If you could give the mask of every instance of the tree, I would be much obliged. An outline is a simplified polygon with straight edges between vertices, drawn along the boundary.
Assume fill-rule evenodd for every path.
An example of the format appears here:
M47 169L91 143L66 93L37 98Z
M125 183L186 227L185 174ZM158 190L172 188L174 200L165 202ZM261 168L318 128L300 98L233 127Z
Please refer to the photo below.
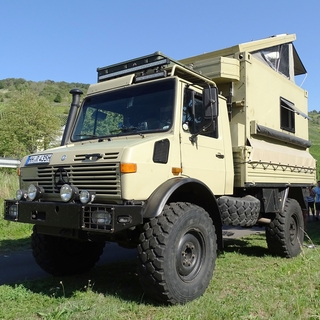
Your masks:
M62 99L60 93L57 93L57 94L54 100L55 103L61 103Z
M25 155L40 150L46 149L52 141L54 141L59 134L60 126L60 121L54 109L45 98L41 97L35 92L26 89L26 91L16 92L7 104L2 108L0 116L1 139L0 142L0 156L7 156L20 158Z

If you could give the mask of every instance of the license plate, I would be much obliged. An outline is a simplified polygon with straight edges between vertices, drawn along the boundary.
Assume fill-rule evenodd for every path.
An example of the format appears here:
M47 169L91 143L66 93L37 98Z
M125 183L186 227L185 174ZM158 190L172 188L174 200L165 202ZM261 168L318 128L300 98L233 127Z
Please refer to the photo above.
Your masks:
M40 164L42 164L49 163L52 156L52 154L38 154L40 155L35 155L29 156L27 160L25 165Z

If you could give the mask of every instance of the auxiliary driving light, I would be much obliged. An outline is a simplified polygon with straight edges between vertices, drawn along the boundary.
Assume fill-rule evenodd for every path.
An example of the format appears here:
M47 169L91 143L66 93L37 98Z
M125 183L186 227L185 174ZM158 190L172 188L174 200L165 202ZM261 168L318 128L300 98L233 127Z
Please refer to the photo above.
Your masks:
M110 225L111 223L111 214L107 212L101 211L97 211L92 213L92 223L96 225L101 226Z
M13 220L17 218L18 213L18 209L17 205L11 205L9 208L8 213L9 217Z
M69 185L67 184L65 184L61 187L60 192L60 196L62 200L62 201L67 202L74 200L78 197L79 193L77 188Z
M41 187L37 186L33 184L31 184L28 188L27 192L27 196L29 200L33 201L37 200L41 198L43 193L44 193L44 189Z
M87 190L82 190L80 193L79 197L80 201L82 204L86 204L93 201L95 197L95 193L93 192L91 192Z
M16 191L16 198L18 201L22 200L26 200L28 195L28 194L27 190L21 189L20 189Z

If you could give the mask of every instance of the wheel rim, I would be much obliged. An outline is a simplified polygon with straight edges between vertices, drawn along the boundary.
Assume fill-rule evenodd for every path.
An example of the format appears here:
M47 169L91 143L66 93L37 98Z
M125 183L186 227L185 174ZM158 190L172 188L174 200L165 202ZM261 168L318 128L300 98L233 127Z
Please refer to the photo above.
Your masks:
M291 218L289 230L290 243L293 245L295 244L296 240L298 237L298 227L296 219L293 215Z
M179 243L176 254L176 266L177 272L180 278L185 282L192 281L198 274L202 266L203 262L204 255L205 249L205 243L202 235L198 232L194 230L190 230L188 233L184 234Z

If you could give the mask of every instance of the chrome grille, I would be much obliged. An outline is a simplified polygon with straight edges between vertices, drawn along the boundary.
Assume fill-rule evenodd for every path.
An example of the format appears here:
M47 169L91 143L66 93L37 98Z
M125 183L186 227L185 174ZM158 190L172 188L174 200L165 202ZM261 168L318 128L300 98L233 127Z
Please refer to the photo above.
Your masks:
M96 196L111 196L116 199L120 199L121 197L120 178L119 163L113 163L95 164L89 163L87 164L79 164L67 166L54 166L40 167L36 168L37 177L32 174L29 178L24 173L21 180L25 183L35 182L44 188L46 194L58 194L59 190L54 186L54 176L59 167L67 171L69 178L69 183L75 186L80 190L86 189L87 190L96 192Z

